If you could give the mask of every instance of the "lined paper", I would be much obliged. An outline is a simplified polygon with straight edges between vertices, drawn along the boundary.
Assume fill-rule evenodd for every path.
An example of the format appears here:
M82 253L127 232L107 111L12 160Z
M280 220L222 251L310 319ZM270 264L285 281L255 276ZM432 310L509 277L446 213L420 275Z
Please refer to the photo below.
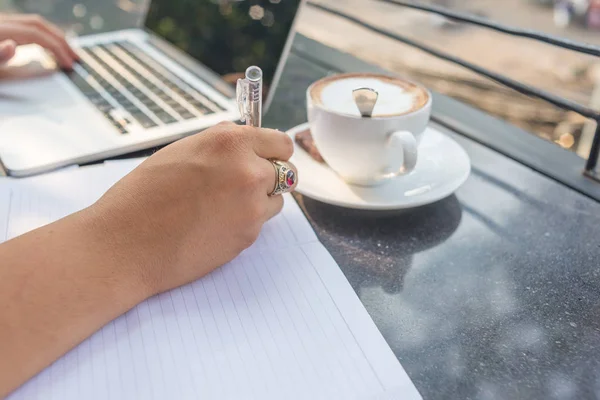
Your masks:
M9 399L298 399L421 399L419 394L332 257L320 243L301 210L290 195L286 195L283 212L266 224L257 242L233 261L195 282L150 298L105 326L10 395ZM137 164L113 162L103 167L94 167L56 173L47 179L37 176L0 189L0 226L11 238L48 223L89 205L121 176ZM76 187L80 195L69 196Z
M10 203L11 189L7 181L7 178L0 178L0 243L7 239L8 229L8 220L10 208Z

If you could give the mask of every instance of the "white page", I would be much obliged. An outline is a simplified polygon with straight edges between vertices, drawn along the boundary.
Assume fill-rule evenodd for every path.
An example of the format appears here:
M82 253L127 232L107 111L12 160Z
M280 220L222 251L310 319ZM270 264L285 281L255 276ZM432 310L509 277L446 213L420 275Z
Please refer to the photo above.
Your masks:
M320 243L300 209L290 195L285 195L285 206L283 212L266 224L257 242L233 261L200 280L151 298L105 326L12 394L9 399L57 398L62 399L172 399L360 399L383 398L420 399L419 394L383 338L334 260ZM10 192L0 189L0 229L2 225L2 209L11 210L6 230L10 238L50 222L89 205L133 166L116 162L103 167L97 166L22 180L11 186Z
M8 229L8 218L10 210L10 204L11 190L12 190L7 178L0 178L0 243L7 239Z

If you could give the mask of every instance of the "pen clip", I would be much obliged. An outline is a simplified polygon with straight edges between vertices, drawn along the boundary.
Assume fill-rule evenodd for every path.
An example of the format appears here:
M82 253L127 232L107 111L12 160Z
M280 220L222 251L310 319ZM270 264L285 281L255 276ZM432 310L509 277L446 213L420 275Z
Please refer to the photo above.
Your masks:
M249 80L245 79L238 79L236 89L237 102L239 110L241 122L245 122L249 116Z

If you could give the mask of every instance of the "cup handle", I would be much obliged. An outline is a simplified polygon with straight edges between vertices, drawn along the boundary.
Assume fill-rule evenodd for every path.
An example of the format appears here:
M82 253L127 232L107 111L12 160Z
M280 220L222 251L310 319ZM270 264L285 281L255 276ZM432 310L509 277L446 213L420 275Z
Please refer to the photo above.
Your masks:
M418 145L415 136L411 133L407 131L397 131L390 134L388 140L388 145L390 162L389 163L391 171L393 171L398 176L410 173L415 167L417 163ZM398 156L401 152L403 155L401 161Z

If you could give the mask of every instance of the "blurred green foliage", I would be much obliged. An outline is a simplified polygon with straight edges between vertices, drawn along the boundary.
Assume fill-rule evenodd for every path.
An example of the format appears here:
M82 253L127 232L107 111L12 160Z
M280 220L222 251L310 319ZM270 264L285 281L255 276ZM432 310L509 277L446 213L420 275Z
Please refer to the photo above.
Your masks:
M153 0L148 12L146 26L150 29L221 75L243 72L248 66L257 65L263 70L266 83L270 82L273 76L299 6L300 0Z

